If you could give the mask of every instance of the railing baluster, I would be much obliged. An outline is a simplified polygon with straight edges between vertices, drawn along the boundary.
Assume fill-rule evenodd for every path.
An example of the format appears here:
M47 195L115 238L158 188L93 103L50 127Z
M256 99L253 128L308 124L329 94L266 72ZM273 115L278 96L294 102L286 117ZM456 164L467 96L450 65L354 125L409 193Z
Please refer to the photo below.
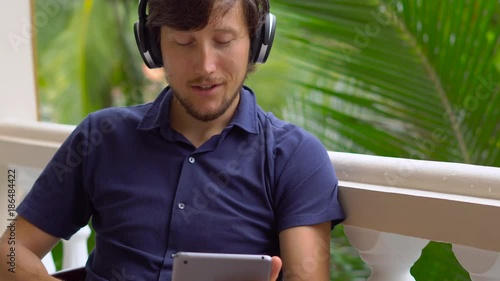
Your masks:
M87 241L91 233L90 226L85 226L72 236L70 241L62 240L63 244L63 262L62 269L66 269L84 266L88 258Z
M453 251L457 259L460 263L469 273L472 281L500 281L500 252L496 252L479 249L465 246L457 245L453 245Z
M52 274L56 272L56 269L53 257L52 252L48 252L42 259L42 263L45 267L48 273L51 274Z
M421 254L422 249L428 244L428 240L388 233L346 225L344 228L346 234L352 246L359 252L360 256L367 264L371 269L371 274L367 281L416 281L410 273L410 269L419 258Z

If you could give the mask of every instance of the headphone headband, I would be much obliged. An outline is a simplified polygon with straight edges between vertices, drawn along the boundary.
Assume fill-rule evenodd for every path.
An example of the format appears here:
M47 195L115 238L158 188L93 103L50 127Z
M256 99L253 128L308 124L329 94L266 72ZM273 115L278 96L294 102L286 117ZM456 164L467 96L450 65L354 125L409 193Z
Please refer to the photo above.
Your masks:
M150 68L159 68L163 66L163 61L161 53L161 48L154 31L147 27L147 20L148 16L147 9L148 0L139 0L138 7L138 14L139 20L134 25L134 33L136 42L142 58L145 64ZM265 63L270 53L274 39L276 24L276 17L270 13L265 14L265 20L255 34L251 35L251 45L250 63ZM266 0L269 7L270 5L269 0Z
M139 20L143 19L147 19L147 15L146 11L148 2L148 0L139 0L138 8L138 12Z

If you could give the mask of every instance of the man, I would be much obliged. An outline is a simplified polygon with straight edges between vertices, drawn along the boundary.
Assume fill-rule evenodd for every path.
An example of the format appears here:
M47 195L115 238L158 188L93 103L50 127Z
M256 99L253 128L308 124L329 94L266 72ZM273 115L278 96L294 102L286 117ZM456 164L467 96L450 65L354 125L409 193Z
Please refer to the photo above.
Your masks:
M9 273L6 268L7 238L5 233L1 242L1 280L56 280L47 274L39 260L62 238L67 239L91 219L96 233L96 245L86 265L87 280L118 280L115 273L120 273L123 280L171 280L172 254L179 251L266 254L274 256L272 280L277 280L280 269L285 280L329 281L329 256L330 232L333 226L345 218L337 199L337 181L326 151L318 140L297 126L284 122L261 110L256 104L254 93L242 84L255 61L252 49L263 22L268 15L269 2L260 0L154 0L149 3L148 34L158 41L162 58L146 62L154 67L162 65L169 85L153 103L123 108L109 108L90 114L75 130L58 151L18 209L19 214L16 231L17 273ZM151 56L143 47L145 36L139 29L138 39L144 57Z

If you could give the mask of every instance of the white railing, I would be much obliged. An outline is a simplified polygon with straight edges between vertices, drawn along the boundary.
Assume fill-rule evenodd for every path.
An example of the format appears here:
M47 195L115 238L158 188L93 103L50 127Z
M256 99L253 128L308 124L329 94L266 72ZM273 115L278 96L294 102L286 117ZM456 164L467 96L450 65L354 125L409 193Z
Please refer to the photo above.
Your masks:
M382 157L344 153L329 153L340 180L340 197L346 212L345 232L353 247L357 249L363 259L373 270L369 281L409 281L414 279L410 274L410 269L420 256L422 250L429 241L452 242L454 254L461 264L469 273L473 281L500 281L500 168L486 167L472 165Z
M450 163L383 157L346 153L330 152L340 183L340 196L347 215L344 225L346 234L352 245L372 270L369 281L409 281L414 279L410 274L410 268L421 255L421 251L429 241L436 241L452 243L455 255L464 268L469 272L473 281L500 281L500 168L487 167ZM74 126L39 123L22 123L11 121L0 122L0 166L5 172L10 166L20 171L17 196L23 197L28 190L38 171L43 168ZM65 258L77 258L71 265L65 264L64 268L83 265L87 257L86 246L87 233L74 237L78 240L65 245ZM0 210L5 210L6 198L6 173L2 173L0 184ZM0 223L6 222L6 214L0 213ZM78 249L79 253L67 254Z

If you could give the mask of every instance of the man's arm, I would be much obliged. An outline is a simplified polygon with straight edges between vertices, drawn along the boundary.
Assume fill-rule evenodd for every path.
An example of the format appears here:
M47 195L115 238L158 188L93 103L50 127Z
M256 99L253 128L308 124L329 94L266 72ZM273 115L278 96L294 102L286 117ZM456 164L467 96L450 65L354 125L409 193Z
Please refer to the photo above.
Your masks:
M283 272L284 280L295 280L308 281L312 280L319 281L330 281L329 265L330 261L330 242L331 222L326 222L317 225L293 227L286 229L279 234L281 252L281 256L283 264Z
M0 280L11 281L15 281L19 280L26 281L54 281L58 280L50 276L41 261L41 260L57 243L60 239L43 231L20 216L18 216L15 222L15 239L8 240L11 236L11 232L8 227L0 239ZM10 264L10 257L7 256L12 252L15 254L15 274Z

